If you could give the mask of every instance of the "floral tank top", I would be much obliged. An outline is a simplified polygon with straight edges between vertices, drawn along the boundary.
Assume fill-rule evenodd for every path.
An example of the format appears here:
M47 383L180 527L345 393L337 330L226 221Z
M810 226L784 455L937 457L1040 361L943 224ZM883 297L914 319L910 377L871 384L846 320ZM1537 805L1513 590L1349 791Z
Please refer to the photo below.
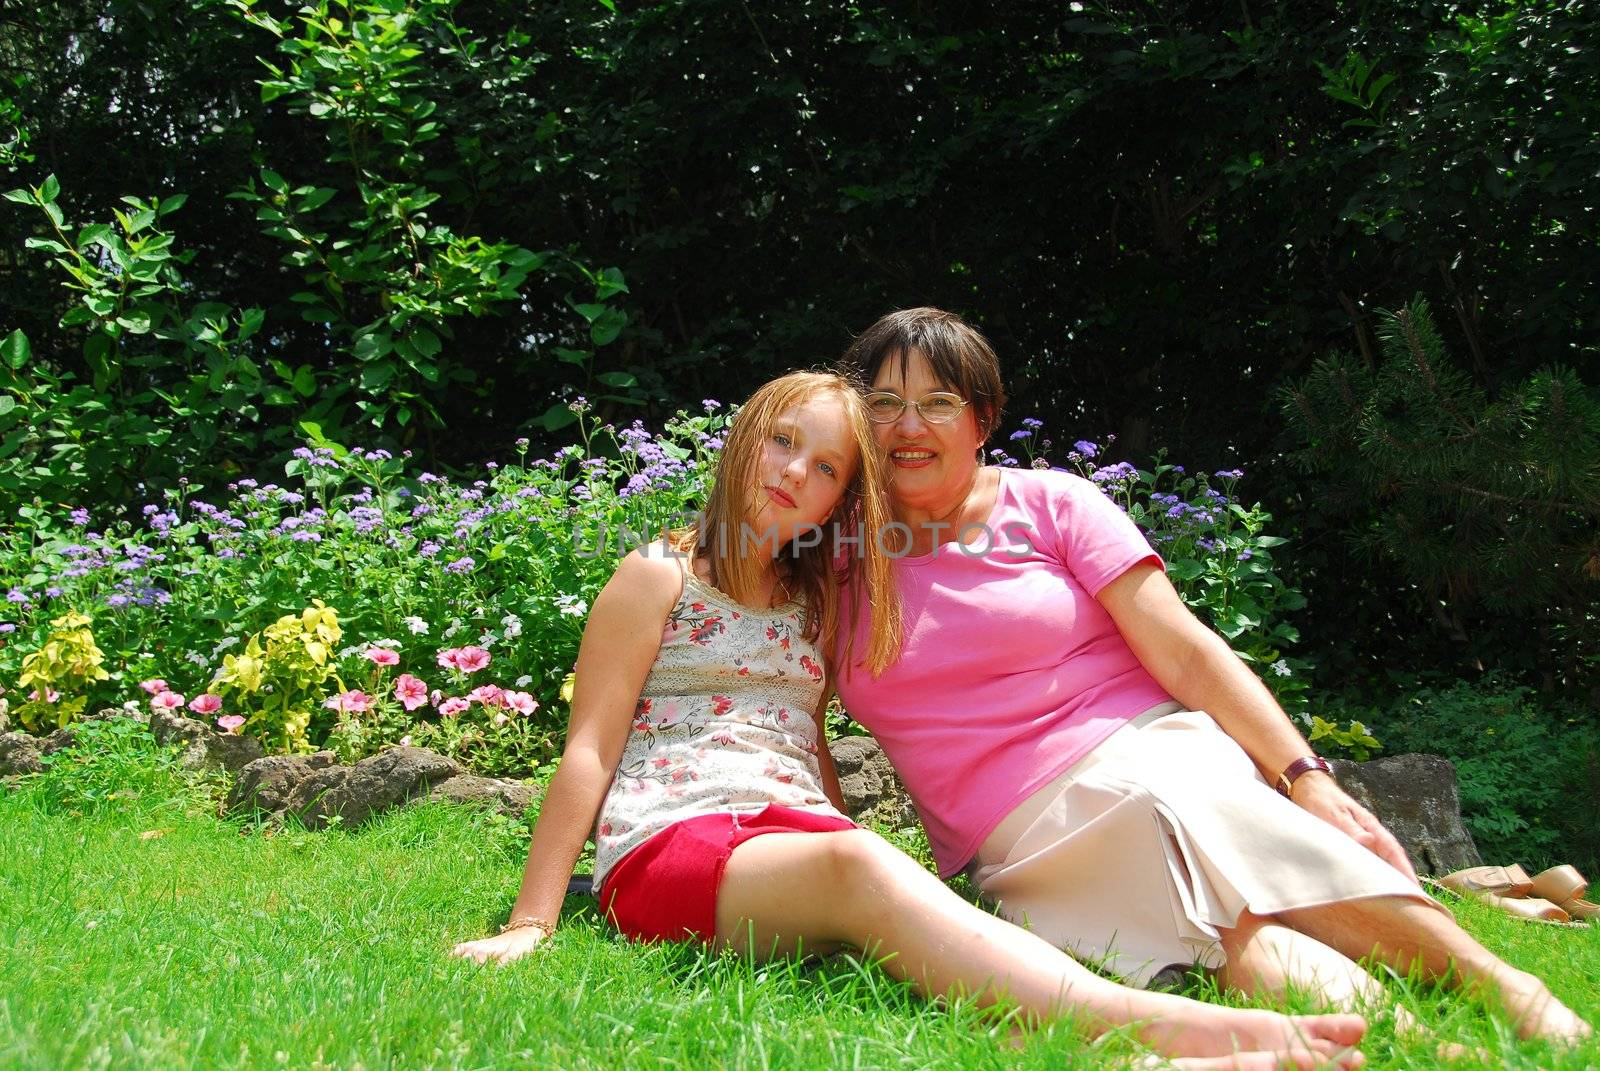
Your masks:
M816 725L812 715L822 697L824 674L821 651L802 635L804 606L798 601L766 611L742 606L686 568L684 590L665 623L659 652L636 705L631 732L596 823L594 880L598 885L627 852L679 821L715 813L755 814L770 804L841 817L827 800L821 783Z

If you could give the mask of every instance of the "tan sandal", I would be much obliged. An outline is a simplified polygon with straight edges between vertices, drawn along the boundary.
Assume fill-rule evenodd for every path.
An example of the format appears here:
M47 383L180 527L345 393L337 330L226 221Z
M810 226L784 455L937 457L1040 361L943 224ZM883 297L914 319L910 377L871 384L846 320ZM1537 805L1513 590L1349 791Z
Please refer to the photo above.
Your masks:
M1513 918L1547 925L1576 926L1563 908L1542 898L1530 898L1520 894L1502 894L1484 886L1497 884L1508 890L1531 888L1531 881L1520 867L1514 864L1508 867L1486 866L1456 872L1439 879L1424 879L1425 883L1459 898L1470 898L1496 908Z
M1533 888L1533 881L1518 864L1508 866L1481 866L1457 871L1438 879L1439 883L1461 895L1478 897L1485 894L1503 897L1519 898L1527 896Z
M1539 896L1556 904L1573 917L1588 920L1600 918L1600 906L1584 899L1589 887L1588 881L1575 867L1568 865L1558 865L1542 872L1533 879L1532 891Z

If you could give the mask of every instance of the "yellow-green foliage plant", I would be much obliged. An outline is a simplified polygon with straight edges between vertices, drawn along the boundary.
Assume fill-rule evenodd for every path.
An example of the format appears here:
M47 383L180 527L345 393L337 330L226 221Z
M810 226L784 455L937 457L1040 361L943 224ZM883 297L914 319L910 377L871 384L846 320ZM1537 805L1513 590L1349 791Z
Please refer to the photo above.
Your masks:
M263 631L250 637L241 653L227 656L209 691L231 701L232 707L246 716L244 730L260 737L266 746L296 751L312 750L307 731L328 680L338 681L332 657L342 633L336 612L318 599L298 614L285 615Z
M95 682L108 679L109 674L101 667L105 657L92 636L92 618L80 613L70 612L51 621L51 630L40 650L24 657L18 682L19 689L31 689L30 697L14 710L21 723L32 732L52 719L57 727L64 727L81 715L88 703L87 689Z

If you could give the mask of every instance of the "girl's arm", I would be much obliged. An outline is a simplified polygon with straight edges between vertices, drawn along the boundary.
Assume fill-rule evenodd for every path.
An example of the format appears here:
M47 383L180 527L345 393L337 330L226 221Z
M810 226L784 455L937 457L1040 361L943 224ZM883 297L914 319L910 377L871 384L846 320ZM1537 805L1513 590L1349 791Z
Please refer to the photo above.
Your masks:
M826 710L834 693L830 678L825 684L821 700L813 713L818 744L817 753L823 790L828 800L842 814L847 814L835 765L832 758L825 724Z
M627 557L596 599L584 631L576 667L576 679L566 743L558 770L547 789L532 836L529 856L509 923L531 918L539 923L455 946L453 954L482 962L514 960L532 950L546 938L558 919L571 871L586 841L622 753L638 698L659 650L662 628L680 590L681 574L676 562L636 551Z
M1224 640L1193 616L1161 569L1149 563L1134 566L1100 591L1098 598L1141 663L1170 695L1190 709L1206 711L1246 752L1271 784L1289 764L1313 751L1259 678L1238 658ZM1405 851L1376 818L1347 795L1330 775L1315 770L1298 777L1293 786L1293 802L1342 830L1415 881L1417 877Z

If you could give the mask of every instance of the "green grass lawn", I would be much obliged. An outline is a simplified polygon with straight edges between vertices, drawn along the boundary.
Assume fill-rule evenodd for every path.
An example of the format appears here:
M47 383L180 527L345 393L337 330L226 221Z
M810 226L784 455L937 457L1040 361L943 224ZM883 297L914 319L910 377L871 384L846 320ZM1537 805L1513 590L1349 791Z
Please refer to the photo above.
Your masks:
M1063 1026L1035 1032L1013 1049L1007 1024L970 1006L932 1007L878 970L842 956L816 965L759 965L686 947L638 947L620 940L597 918L590 899L569 900L559 936L545 952L506 968L484 968L447 956L450 946L503 922L518 881L525 843L512 823L442 804L394 812L358 831L284 832L218 818L205 786L182 785L168 773L124 770L112 764L74 774L64 765L0 793L0 1068L754 1068L1101 1067L1125 1065L1135 1049L1120 1038L1093 1049ZM1558 995L1594 1022L1600 1018L1600 927L1570 931L1511 923L1469 905L1459 908L1480 938L1514 962L1545 975ZM1409 998L1424 1018L1489 1050L1492 1066L1581 1068L1600 1064L1600 1044L1564 1055L1514 1040L1467 1001L1417 989ZM1380 1024L1365 1049L1374 1068L1440 1066L1426 1049L1398 1047Z

